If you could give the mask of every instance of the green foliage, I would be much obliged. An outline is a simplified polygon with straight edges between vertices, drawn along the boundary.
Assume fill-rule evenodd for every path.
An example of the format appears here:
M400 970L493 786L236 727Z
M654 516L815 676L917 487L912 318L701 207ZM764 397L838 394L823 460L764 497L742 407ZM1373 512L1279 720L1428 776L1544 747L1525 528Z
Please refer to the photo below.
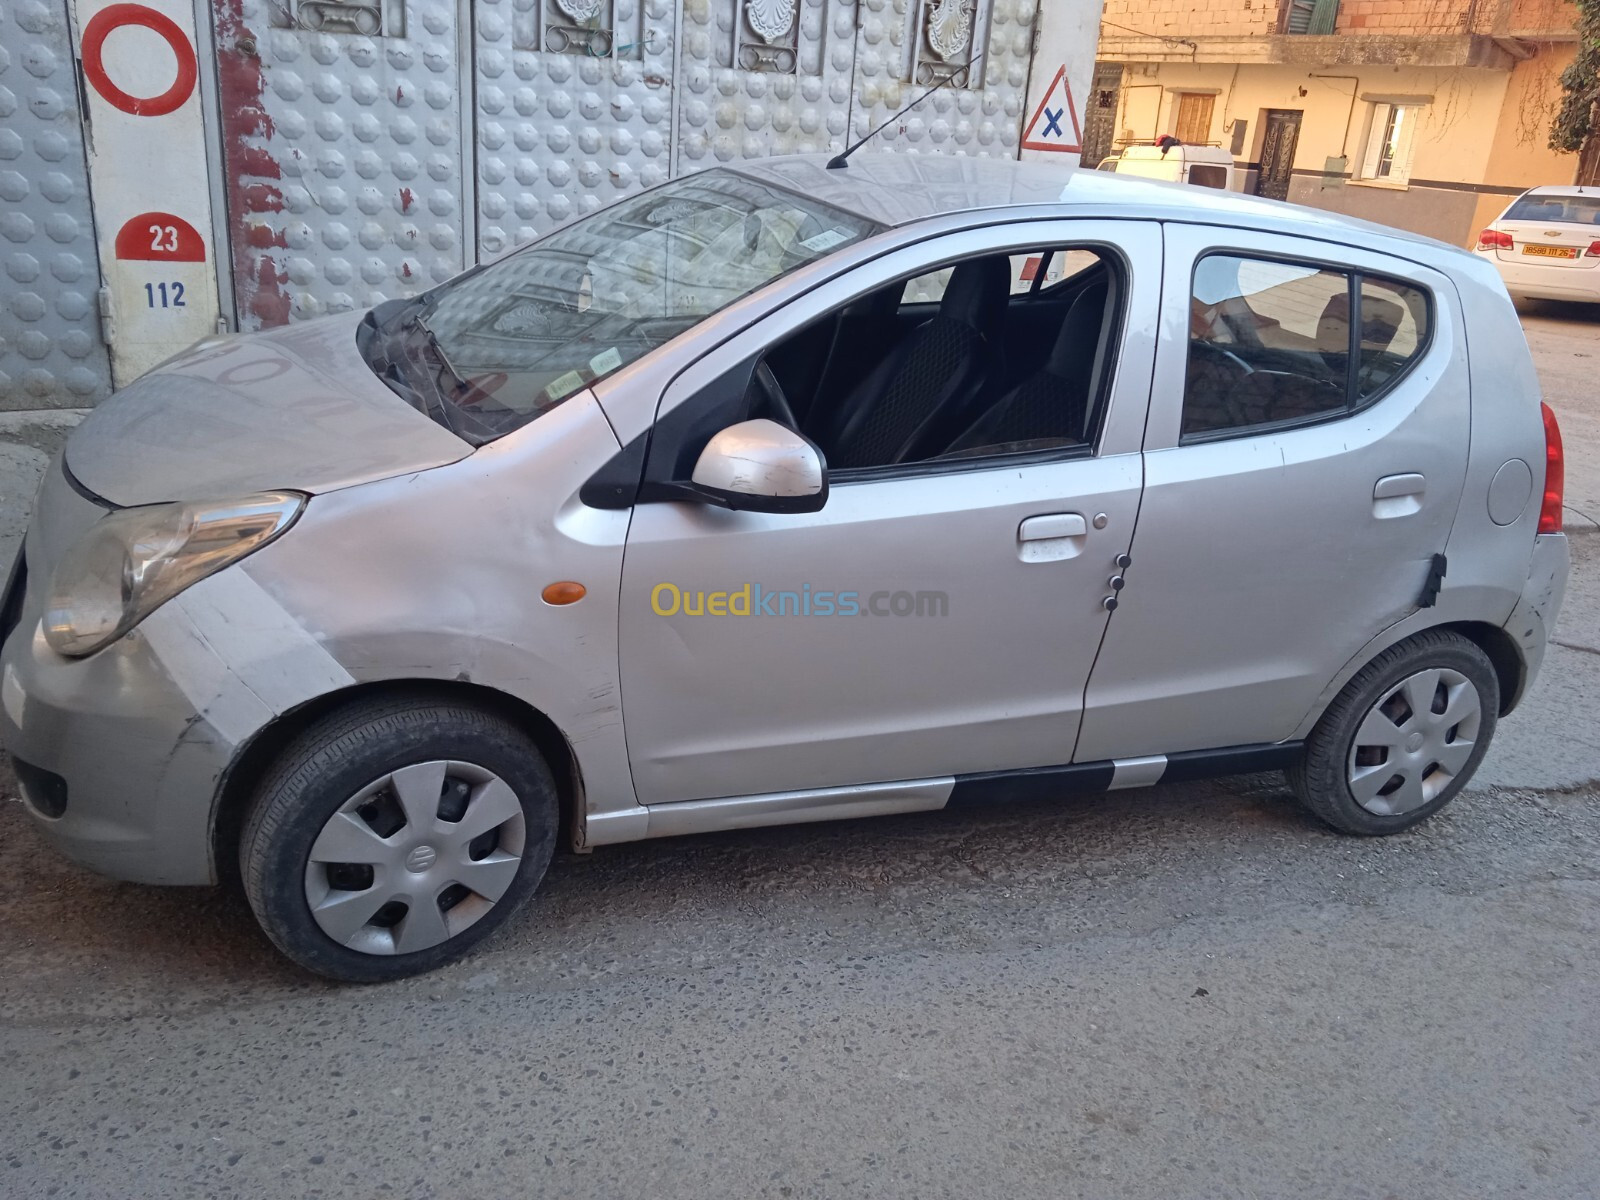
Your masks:
M1600 104L1600 0L1575 0L1578 13L1577 27L1579 42L1576 58L1563 72L1560 79L1564 95L1560 108L1552 124L1549 142L1550 148L1558 151L1575 152L1581 149L1588 137L1600 133L1600 120L1596 117Z

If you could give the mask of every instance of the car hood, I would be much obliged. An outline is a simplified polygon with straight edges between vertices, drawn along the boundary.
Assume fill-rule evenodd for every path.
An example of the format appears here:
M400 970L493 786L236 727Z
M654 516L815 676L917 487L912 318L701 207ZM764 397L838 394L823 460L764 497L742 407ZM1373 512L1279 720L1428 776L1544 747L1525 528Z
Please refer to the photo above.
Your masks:
M132 382L94 410L71 436L64 455L68 472L83 488L118 506L224 497L265 490L327 491L459 461L474 448L403 401L374 376L356 348L355 332L362 315L357 312L199 345Z

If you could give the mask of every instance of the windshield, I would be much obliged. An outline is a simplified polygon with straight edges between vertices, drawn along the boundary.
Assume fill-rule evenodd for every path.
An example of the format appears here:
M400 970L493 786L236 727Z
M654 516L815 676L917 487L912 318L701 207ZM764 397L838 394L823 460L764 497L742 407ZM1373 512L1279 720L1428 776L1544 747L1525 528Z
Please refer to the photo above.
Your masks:
M584 387L628 364L737 300L810 261L876 233L881 227L862 217L721 169L678 180L595 213L487 266L477 268L417 298L380 304L363 322L360 346L375 371L402 397L472 443L481 444L518 428Z
M1516 201L1502 219L1509 220L1554 223L1574 223L1593 226L1600 232L1600 195L1567 195L1547 193L1523 196Z

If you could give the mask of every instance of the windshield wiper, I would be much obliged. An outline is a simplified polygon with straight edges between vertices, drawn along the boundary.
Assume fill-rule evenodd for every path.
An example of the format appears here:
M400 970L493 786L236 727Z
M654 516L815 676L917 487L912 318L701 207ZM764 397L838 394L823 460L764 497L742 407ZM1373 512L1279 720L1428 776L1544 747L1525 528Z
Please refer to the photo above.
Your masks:
M412 318L412 324L426 335L428 346L435 357L456 383L458 391L467 390L470 385L453 364L443 348L438 336L427 323L420 311Z

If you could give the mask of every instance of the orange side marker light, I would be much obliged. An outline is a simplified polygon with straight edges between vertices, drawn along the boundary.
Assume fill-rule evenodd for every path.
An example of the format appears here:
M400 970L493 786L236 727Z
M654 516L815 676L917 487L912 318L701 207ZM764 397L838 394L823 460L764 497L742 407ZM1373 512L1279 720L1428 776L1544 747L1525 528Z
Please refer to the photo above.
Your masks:
M559 581L547 585L540 595L545 603L554 606L563 606L575 603L586 595L585 585L572 581Z

